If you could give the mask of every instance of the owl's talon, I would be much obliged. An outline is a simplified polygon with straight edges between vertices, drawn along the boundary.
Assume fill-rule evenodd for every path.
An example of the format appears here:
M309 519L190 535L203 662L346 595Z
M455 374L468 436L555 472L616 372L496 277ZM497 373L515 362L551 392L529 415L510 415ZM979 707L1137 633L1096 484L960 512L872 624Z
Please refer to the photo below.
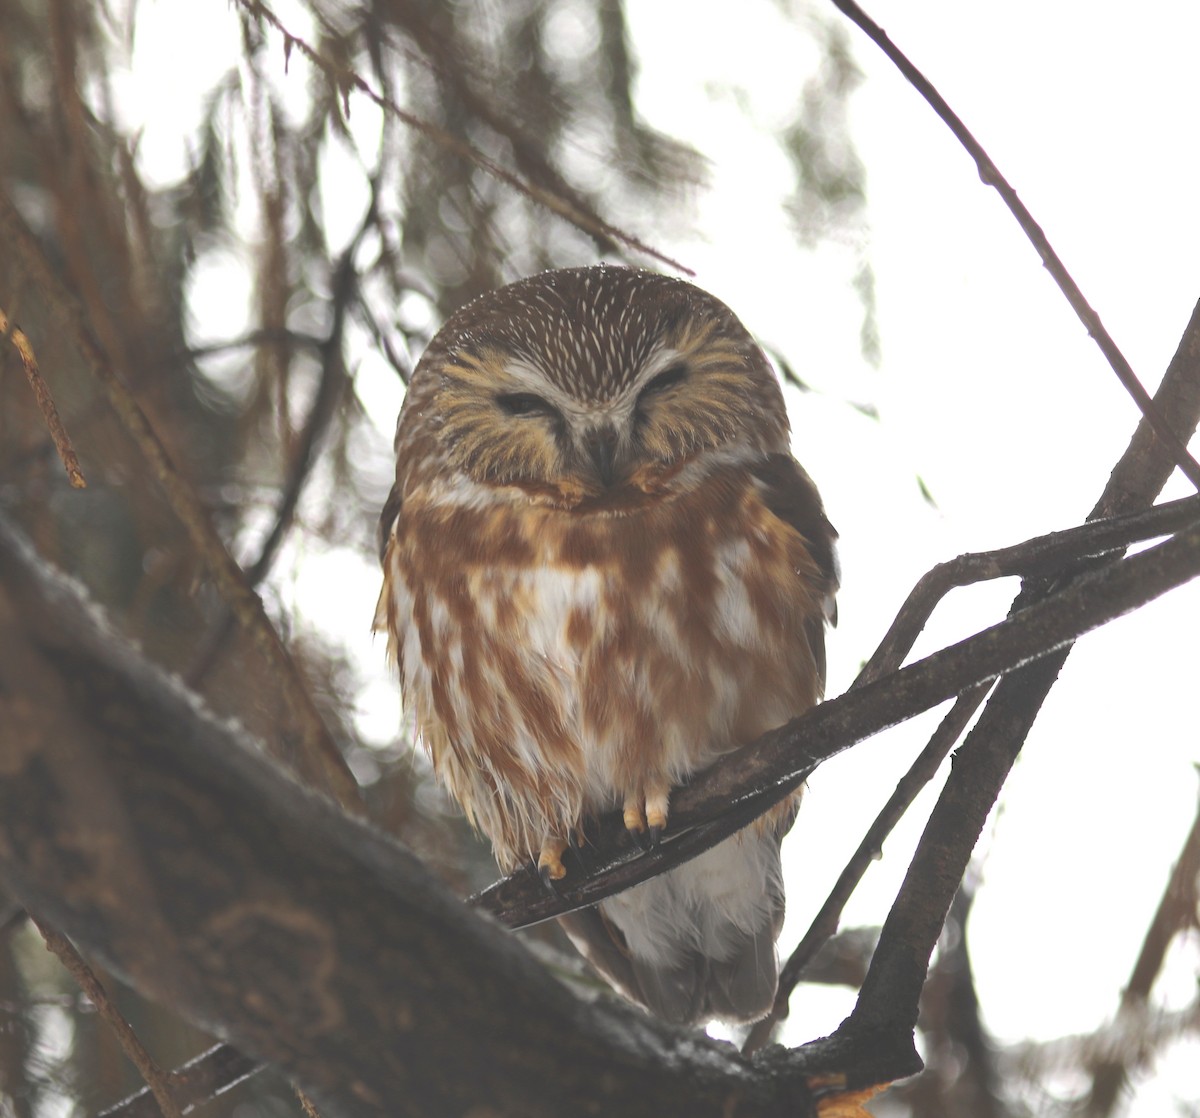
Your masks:
M538 872L539 880L545 892L552 898L557 898L561 896L561 891L557 880L553 875L549 866L540 866Z
M669 810L669 790L665 785L649 790L646 797L646 816L649 832L649 837L651 848L657 846L660 838L667 825Z
M623 811L624 824L631 837L639 849L644 852L656 848L667 823L669 800L669 790L664 786L655 785L651 787L644 797L640 795L626 799Z
M635 799L628 799L625 804L623 810L623 820L625 828L639 845L646 828L646 822L641 803Z
M561 839L548 839L543 841L538 857L538 873L544 887L555 896L560 893L556 883L565 878L567 871L561 859L567 845L566 841Z

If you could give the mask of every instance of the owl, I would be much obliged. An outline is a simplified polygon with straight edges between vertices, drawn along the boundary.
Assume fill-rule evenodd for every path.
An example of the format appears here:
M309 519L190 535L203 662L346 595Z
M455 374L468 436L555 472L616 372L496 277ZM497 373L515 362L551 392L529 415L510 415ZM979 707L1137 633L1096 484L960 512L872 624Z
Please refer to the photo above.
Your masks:
M424 353L412 377L396 430L396 480L379 525L384 581L376 618L400 673L404 705L442 783L490 843L504 872L533 860L549 884L565 876L562 854L590 818L617 808L639 841L654 843L668 823L671 790L724 754L814 706L824 691L824 627L835 620L836 538L813 483L791 454L781 387L762 352L726 305L688 282L626 267L596 266L546 272L484 295L454 313ZM796 813L795 796L702 856L561 921L574 943L619 991L669 1022L749 1021L767 1013L779 975L775 944L785 910L779 846Z

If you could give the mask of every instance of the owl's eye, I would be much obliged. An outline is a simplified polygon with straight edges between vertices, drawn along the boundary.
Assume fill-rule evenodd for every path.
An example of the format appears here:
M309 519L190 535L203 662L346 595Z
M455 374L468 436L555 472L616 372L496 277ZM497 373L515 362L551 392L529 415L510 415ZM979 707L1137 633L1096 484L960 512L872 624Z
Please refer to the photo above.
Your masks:
M687 372L687 366L682 362L677 362L672 364L652 378L645 386L639 395L639 400L659 394L685 379Z
M523 417L539 414L557 418L560 412L542 397L532 393L498 394L496 401L499 407L509 415Z

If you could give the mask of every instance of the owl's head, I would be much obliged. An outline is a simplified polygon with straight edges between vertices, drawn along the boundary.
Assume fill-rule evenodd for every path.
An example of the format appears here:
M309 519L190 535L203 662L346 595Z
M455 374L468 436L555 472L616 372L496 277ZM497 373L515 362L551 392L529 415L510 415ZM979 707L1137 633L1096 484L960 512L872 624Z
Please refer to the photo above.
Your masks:
M560 495L564 500L595 499L635 486L644 488L687 465L787 450L788 426L779 385L762 352L732 312L715 297L681 280L623 267L599 266L546 272L486 294L455 313L428 347L413 376L397 434L397 449L428 461L432 457L479 483Z

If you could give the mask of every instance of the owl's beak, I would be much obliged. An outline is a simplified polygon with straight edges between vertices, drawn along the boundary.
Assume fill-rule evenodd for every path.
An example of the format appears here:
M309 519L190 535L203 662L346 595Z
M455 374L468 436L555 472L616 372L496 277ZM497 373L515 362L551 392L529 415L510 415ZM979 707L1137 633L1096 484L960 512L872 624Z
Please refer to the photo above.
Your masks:
M584 449L587 456L595 467L598 478L605 487L611 486L616 478L616 471L618 444L618 432L612 424L603 424L588 431L584 439Z

